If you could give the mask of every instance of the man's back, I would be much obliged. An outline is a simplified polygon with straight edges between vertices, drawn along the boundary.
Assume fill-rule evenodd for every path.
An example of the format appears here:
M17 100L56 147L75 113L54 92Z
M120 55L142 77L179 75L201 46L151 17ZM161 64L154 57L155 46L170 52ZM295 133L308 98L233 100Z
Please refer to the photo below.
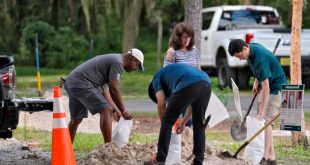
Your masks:
M122 73L123 69L122 55L120 54L108 54L106 55L100 55L93 58L85 62L76 68L71 72L69 76L71 77L75 77L79 78L83 80L85 79L90 82L93 86L98 87L103 85L107 83L112 79L112 80L119 79L120 73Z
M152 81L155 92L159 90L159 89L163 89L168 92L169 92L169 95L180 90L181 89L193 83L200 81L205 81L210 82L209 76L204 72L192 66L191 66L184 64L171 64L159 70L154 76L153 81Z
M281 84L285 84L286 83L286 79L285 74L281 66L275 56L268 50L261 45L259 44L254 43L250 45L251 54L249 58L249 63L254 75L260 82L267 78L268 78L270 86L270 92L276 94L280 89L281 91Z

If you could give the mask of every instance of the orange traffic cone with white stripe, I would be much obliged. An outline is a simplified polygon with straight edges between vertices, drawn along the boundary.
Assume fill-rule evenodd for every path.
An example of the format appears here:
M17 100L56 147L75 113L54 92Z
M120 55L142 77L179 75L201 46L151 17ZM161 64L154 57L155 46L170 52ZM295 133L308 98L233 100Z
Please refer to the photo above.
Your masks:
M52 141L51 165L75 165L76 163L74 154L71 140L65 117L66 117L62 103L61 96L61 91L59 86L55 86L54 88L54 92L53 113L53 120Z

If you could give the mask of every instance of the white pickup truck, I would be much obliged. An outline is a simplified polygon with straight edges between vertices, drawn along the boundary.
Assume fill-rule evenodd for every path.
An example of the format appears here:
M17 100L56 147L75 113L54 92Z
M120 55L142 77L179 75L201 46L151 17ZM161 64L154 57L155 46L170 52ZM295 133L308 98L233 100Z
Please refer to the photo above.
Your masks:
M201 65L204 70L211 71L216 71L219 81L219 87L225 87L230 84L230 78L233 78L240 88L247 88L251 74L251 72L245 60L240 60L231 56L228 52L228 46L231 39L243 39L248 43L255 42L263 45L273 53L277 40L281 39L279 46L275 53L275 55L280 62L286 74L289 75L290 55L290 29L283 26L278 13L276 9L268 6L219 6L217 7L211 7L202 10L201 58ZM309 86L310 84L310 30L303 29L301 36L301 54L303 83Z

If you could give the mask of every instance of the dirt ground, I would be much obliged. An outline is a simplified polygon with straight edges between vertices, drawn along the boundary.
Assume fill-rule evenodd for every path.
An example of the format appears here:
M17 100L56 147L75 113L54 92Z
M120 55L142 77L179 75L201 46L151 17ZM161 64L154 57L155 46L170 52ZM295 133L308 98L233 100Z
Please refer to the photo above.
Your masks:
M134 144L128 144L122 147L119 147L113 143L104 145L100 145L86 155L78 158L77 163L82 165L87 164L91 165L100 164L118 165L119 164L133 164L131 165L141 164L155 153L157 149L156 142L152 142L144 145ZM37 143L32 143L28 141L29 150L22 150L23 142L22 142L13 138L12 139L0 140L0 164L50 164L50 152L44 152L39 148ZM131 135L138 133L143 134L158 134L160 127L160 122L157 117L137 116L134 120ZM230 159L220 157L220 153L222 149L218 148L212 144L207 142L205 153L205 160L206 164L251 164L250 162L244 160ZM193 145L192 138L193 133L191 129L187 129L182 135L182 161L181 165L190 164L191 160L186 160L191 154ZM218 125L217 130L227 126ZM222 124L226 124L226 122Z
M128 144L121 148L113 143L104 145L100 145L96 147L89 153L81 157L77 157L77 164L107 164L111 165L122 164L142 164L143 161L149 159L156 151L156 142L152 142L144 145L134 144ZM15 139L9 139L7 140L0 140L0 164L50 164L50 152L42 152L36 143L30 143L30 150L21 150L23 143ZM31 128L51 131L52 123L52 113L48 112L38 112L30 115L21 113L20 116L19 127L23 127L25 123L27 128ZM153 116L153 117L145 115L145 116L138 115L134 117L131 135L138 133L143 134L154 134L158 135L160 127L160 122L157 116ZM251 163L245 160L229 159L221 157L220 153L224 150L217 147L215 142L206 141L205 158L205 164L251 164ZM192 142L192 130L187 130L182 135L182 161L181 165L188 165L192 160L187 161L186 159L191 155L193 145ZM99 117L98 115L96 116L91 116L83 121L78 130L79 132L92 133L100 133L100 129L98 125ZM215 127L211 129L207 129L207 133L214 131L220 131L227 132L232 122L230 120L226 120ZM68 109L68 97L63 97L64 108L67 114L69 114ZM44 95L51 97L53 95L48 93Z
M107 145L101 145L97 147L87 155L81 158L77 162L77 164L85 164L89 165L104 164L114 165L125 164L130 165L143 164L143 161L147 160L153 156L157 149L156 142L148 143L143 145L133 144L128 144L122 147L118 147L115 143L105 144ZM249 161L245 160L239 158L239 159L223 157L221 154L224 150L213 145L207 143L204 155L205 157L204 164L221 165L225 164L236 165L244 165L253 164ZM181 157L182 157L180 165L184 165L191 164L194 158L187 160L191 156L193 145L193 140L192 142L193 133L191 129L187 128L182 135L181 146L182 146L181 153Z
M142 145L134 144L128 144L122 147L118 147L115 143L97 146L93 151L78 160L77 164L85 164L89 165L102 164L116 165L121 164L128 164L132 165L139 164L143 164L143 161L147 160L153 156L157 150L157 142L154 142ZM240 159L228 158L222 157L221 154L224 150L215 146L214 144L207 142L205 152L205 164L212 164L216 165L229 164L233 165L252 164L250 161ZM134 118L134 120L131 135L136 133L145 134L154 134L158 135L160 127L160 120L156 117L138 116ZM191 156L193 145L193 139L192 141L193 134L192 129L187 128L182 135L182 143L181 141L182 149L181 153L182 155L182 160L180 165L186 165L191 163L193 159L187 160L187 158ZM218 125L215 129L219 129L228 128L230 122L228 121Z
M27 143L29 148L29 150L22 150L22 148L25 144L22 142L14 138L10 138L12 139L0 139L0 164L3 165L43 165L50 164L50 152L45 152L43 151L39 148L37 143Z

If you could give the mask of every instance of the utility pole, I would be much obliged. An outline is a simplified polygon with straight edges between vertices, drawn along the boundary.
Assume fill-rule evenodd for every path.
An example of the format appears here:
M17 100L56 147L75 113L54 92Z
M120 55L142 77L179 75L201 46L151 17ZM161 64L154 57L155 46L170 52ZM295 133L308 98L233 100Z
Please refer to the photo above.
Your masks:
M291 39L290 66L291 84L302 84L301 75L301 32L302 18L303 4L303 0L292 0L292 7L293 5L292 14L292 20L291 35ZM296 144L302 145L306 148L310 147L304 130L299 132L292 131L292 144L294 145L298 145ZM305 125L304 112L302 112L302 128L305 128Z

